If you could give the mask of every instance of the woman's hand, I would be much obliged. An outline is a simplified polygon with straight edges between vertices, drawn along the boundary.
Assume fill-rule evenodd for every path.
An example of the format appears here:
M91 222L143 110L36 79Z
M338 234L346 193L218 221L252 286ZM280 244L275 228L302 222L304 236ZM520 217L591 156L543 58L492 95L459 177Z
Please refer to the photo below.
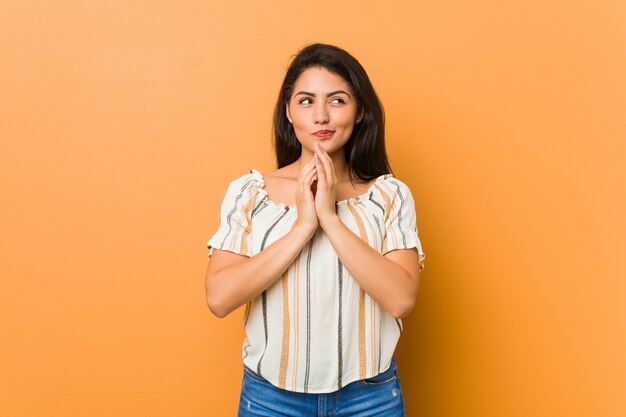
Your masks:
M303 167L299 175L296 193L297 218L295 226L301 229L312 236L315 232L319 224L315 204L315 196L312 190L313 183L317 180L317 170L314 158Z
M315 142L315 154L313 159L317 170L317 189L315 199L315 207L319 223L323 227L337 216L335 207L336 203L336 189L337 181L335 176L335 172L332 160L325 150L320 146L319 142Z

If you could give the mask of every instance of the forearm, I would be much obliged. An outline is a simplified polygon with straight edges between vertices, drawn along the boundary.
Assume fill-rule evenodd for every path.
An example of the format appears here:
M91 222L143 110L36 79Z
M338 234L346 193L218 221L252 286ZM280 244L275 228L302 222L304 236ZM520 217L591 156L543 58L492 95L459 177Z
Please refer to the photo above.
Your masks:
M207 281L207 298L217 316L223 317L255 297L279 279L296 258L311 237L311 233L304 231L297 227L293 227L290 231L257 254L240 262L226 266L213 273Z
M331 242L339 258L350 274L364 291L372 297L376 302L393 316L397 318L405 316L413 307L417 295L418 283L402 266L387 258L371 247L348 228L337 216L325 222L323 227Z

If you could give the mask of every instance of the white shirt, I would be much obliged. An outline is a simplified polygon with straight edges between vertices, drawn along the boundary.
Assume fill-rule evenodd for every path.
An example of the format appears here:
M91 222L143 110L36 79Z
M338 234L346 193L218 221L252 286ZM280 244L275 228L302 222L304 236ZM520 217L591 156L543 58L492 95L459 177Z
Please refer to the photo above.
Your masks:
M246 335L242 350L244 364L277 387L296 392L315 393L333 392L354 381L372 377L388 369L402 329L402 321L394 318L365 293L342 264L323 229L319 228L282 277L246 305L244 320ZM214 248L249 256L254 256L287 233L297 218L297 207L269 201L262 174L253 169L230 183L221 206L219 228L207 243L210 257ZM418 235L414 202L409 187L389 173L378 177L364 194L336 202L337 214L343 223L358 236L381 254L397 249L417 248L421 270L425 258Z

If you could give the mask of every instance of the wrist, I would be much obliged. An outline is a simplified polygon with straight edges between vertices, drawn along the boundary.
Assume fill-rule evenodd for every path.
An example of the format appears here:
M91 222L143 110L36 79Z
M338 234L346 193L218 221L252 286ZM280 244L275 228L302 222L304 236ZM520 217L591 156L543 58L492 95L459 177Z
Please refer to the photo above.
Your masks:
M300 240L306 242L311 239L314 234L316 230L309 227L306 227L296 222L291 228L290 232Z
M319 220L319 224L325 231L330 230L331 230L336 227L341 223L341 221L336 213L332 213L322 218L320 216Z

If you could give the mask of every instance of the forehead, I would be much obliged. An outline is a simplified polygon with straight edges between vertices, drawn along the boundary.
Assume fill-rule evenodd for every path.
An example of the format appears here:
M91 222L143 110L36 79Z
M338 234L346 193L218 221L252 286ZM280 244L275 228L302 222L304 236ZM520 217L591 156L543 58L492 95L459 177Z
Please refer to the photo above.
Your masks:
M350 92L351 90L349 84L340 76L321 67L313 67L307 69L299 76L294 85L294 93L301 91L305 91L314 93L319 92L342 90Z

